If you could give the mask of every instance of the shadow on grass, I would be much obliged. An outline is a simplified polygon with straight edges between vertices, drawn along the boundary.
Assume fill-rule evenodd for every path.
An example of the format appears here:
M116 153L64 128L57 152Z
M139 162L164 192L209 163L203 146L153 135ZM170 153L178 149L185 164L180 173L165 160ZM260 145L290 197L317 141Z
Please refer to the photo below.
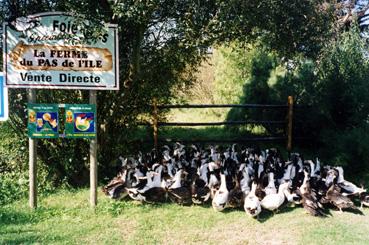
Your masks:
M5 233L5 237L0 238L0 243L3 244L41 244L43 243L48 244L57 242L61 242L63 241L62 237L58 236L54 236L50 239L47 239L41 235L31 233L28 231L21 231L23 230L19 231L15 234L8 237L7 238Z
M24 227L28 225L33 225L41 221L42 214L38 211L23 211L25 212L15 210L8 206L6 207L0 207L0 244L30 244L39 243L45 241L45 237L40 234L36 234L40 232L37 229L27 228ZM61 237L53 235L46 243L62 241Z
M0 227L8 225L20 225L39 222L38 221L38 219L36 215L31 213L23 212L16 211L11 209L0 208Z

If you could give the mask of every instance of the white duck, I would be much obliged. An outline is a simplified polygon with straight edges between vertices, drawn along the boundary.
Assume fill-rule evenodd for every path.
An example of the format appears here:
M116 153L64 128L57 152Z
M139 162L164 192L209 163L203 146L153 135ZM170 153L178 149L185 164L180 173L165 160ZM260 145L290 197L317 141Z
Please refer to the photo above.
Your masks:
M250 191L250 183L251 181L248 167L246 167L246 164L241 164L240 169L239 167L239 172L243 173L242 174L242 178L240 182L241 191L247 196Z
M276 186L275 188L274 173L272 172L271 171L268 175L268 184L265 188L264 190L266 195L275 194L277 193Z
M265 209L269 210L274 212L275 211L284 203L285 199L285 190L287 190L289 186L289 182L288 182L281 184L278 189L278 193L274 194L266 195L261 202L261 206Z
M208 166L209 164L208 163L204 163L204 165L203 163L199 169L198 167L198 173L201 179L207 184L209 183L208 176L208 171L209 173Z
M257 185L254 181L252 184L252 187L250 192L245 198L244 205L244 209L246 213L252 217L258 217L261 211L261 207L259 198L255 195Z
M307 163L310 165L310 177L312 178L319 177L320 167L320 163L318 159L317 158L317 163L315 164L312 160L308 160L304 162Z
M293 166L291 163L292 162L289 162L287 168L286 168L283 176L281 180L280 178L278 181L280 185L282 183L289 182L291 179L291 174Z
M366 192L366 189L360 188L351 182L345 180L344 177L344 171L342 167L336 167L336 169L339 173L337 181L337 185L341 188L342 188L342 195L346 196L353 195L359 195L364 192Z
M220 183L220 182L214 172L215 170L219 168L219 166L214 162L210 162L208 165L209 170L210 174L209 178L208 187L210 188L211 192L211 196L214 197L216 191Z
M221 183L219 188L216 192L212 201L212 206L215 211L223 211L225 208L228 201L229 193L229 192L226 186L226 179L224 174L222 172L220 175L221 179Z
M169 187L168 192L170 200L178 204L185 205L189 205L192 203L191 194L190 190L188 188L181 185L182 177L182 175L186 174L188 174L183 171L183 169L179 169L175 175L174 179L174 183Z

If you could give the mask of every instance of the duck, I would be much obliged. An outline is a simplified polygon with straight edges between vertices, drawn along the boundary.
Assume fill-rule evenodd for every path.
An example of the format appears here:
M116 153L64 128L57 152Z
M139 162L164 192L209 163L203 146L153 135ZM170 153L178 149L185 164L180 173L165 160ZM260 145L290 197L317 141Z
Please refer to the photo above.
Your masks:
M150 203L161 202L165 202L167 199L167 192L164 188L156 186L155 185L153 181L153 177L157 174L153 171L148 171L146 175L146 177L142 177L139 179L147 179L147 184L142 188L126 188L128 192L128 194L133 200Z
M228 201L229 196L229 192L227 188L226 181L226 177L224 173L222 172L221 171L220 176L221 181L219 189L216 192L212 201L212 206L215 211L223 211L225 208Z
M364 193L360 193L360 200L361 204L361 208L362 210L363 206L369 207L369 193L367 192L362 192Z
M258 218L258 217L261 212L261 206L259 198L255 195L255 194L257 187L257 183L254 181L251 186L251 190L247 196L245 197L244 204L244 209L246 213L250 216L254 218Z
M275 173L272 172L268 173L268 184L265 188L264 191L266 195L275 194L277 193L276 186L275 188L274 174Z
M191 186L192 201L194 204L198 204L198 205L206 203L210 198L211 194L210 191L211 193L210 189L206 184L201 178L198 177L193 180L193 184Z
M201 204L205 203L209 200L211 192L209 187L208 186L208 165L209 164L205 163L198 170L198 175L194 177L193 182L191 186L192 202L195 204Z
M214 162L210 162L208 165L209 171L209 176L208 187L210 188L211 192L211 197L213 198L216 192L219 187L220 183L220 181L217 176L217 170L219 169L219 165Z
M229 191L229 195L227 207L235 208L239 208L243 206L244 198L245 193L241 190L240 183L236 177L234 177L233 180L235 183L235 187Z
M182 178L187 174L187 173L182 170L184 169L180 169L175 175L174 179L174 183L168 188L168 196L171 201L181 205L191 205L192 203L192 197L190 189L186 187L181 185Z
M298 189L298 192L301 197L301 202L303 206L303 207L307 212L313 216L324 217L326 217L322 204L319 201L317 197L315 192L310 188L309 178L308 174L305 170L304 172L304 176L305 175L303 183Z
M270 211L274 211L272 212L278 211L278 208L284 203L285 199L285 190L289 188L290 183L288 182L281 184L278 189L278 193L266 195L261 201L261 207Z
M344 179L344 171L342 167L335 167L335 168L338 172L337 180L337 184L341 189L342 194L345 196L358 196L362 193L366 192L366 189L360 188L351 182L348 181Z
M121 173L117 175L119 176L114 177L107 185L102 188L102 191L108 196L112 199L121 199L125 198L128 194L125 187L125 178L127 171L128 170L125 170Z
M325 197L325 200L330 203L334 206L339 209L340 213L344 212L341 210L345 209L349 209L358 210L356 206L354 204L348 197L341 194L340 192L340 188L337 186L333 184L332 184L328 190Z
M246 195L250 192L250 186L251 180L249 172L249 168L245 165L247 164L241 164L239 169L239 173L241 173L240 187L242 192Z
M287 168L285 168L283 176L281 179L278 179L278 183L281 184L285 182L289 182L291 179L291 173L293 165L291 163L293 162L286 162L286 164Z

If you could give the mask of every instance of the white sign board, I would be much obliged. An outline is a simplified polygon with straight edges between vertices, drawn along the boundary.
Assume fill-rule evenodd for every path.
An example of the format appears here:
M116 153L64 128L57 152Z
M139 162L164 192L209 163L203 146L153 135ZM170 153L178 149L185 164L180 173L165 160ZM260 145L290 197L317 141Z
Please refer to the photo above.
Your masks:
M106 30L97 41L90 43L84 37L82 28L71 15L59 12L51 12L25 17L21 17L10 23L5 23L3 27L4 32L4 62L5 82L7 87L14 88L36 88L61 89L115 90L119 90L118 51L118 39L117 26L110 24L106 26Z
M4 73L0 72L0 121L4 121L8 119L8 91L6 87L5 89L4 83L3 74Z

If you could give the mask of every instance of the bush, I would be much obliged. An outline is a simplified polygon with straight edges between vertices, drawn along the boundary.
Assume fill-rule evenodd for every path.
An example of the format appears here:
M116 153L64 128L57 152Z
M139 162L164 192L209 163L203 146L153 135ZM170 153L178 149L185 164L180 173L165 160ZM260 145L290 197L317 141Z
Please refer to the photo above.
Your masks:
M365 125L363 126L346 130L338 134L337 131L326 130L322 136L324 137L324 147L321 154L324 154L328 160L328 163L335 165L339 165L343 166L350 171L346 171L348 176L349 177L362 177L369 169L369 125Z
M19 134L11 127L10 122L0 123L0 139L1 137L0 146L0 205L11 202L20 198L27 196L28 190L28 149L27 139L23 134ZM53 184L49 177L49 170L41 159L38 159L37 164L37 188L40 195L46 194L54 190Z

